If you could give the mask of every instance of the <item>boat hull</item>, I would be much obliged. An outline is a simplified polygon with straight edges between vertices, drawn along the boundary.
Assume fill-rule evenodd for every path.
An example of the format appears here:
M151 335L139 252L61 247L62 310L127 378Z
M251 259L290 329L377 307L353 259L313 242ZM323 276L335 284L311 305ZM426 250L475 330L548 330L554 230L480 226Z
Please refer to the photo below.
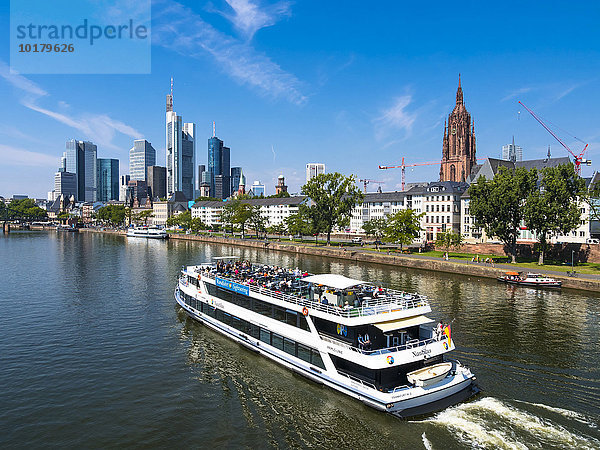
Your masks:
M457 374L448 378L445 384L441 388L432 386L409 388L397 393L388 394L386 398L378 398L368 393L352 382L346 384L328 375L326 370L321 370L294 360L281 354L273 347L255 339L193 308L185 303L179 294L179 289L175 290L174 296L177 303L189 317L202 323L258 354L262 355L317 383L322 384L361 401L366 405L378 410L403 418L435 412L469 398L479 392L476 383L476 378L472 375L467 377ZM419 389L419 395L411 395L408 389ZM458 363L453 363L454 368Z
M562 282L558 281L552 282L533 282L522 280L513 280L507 279L503 277L498 277L497 280L508 284L527 287L542 288L562 288Z

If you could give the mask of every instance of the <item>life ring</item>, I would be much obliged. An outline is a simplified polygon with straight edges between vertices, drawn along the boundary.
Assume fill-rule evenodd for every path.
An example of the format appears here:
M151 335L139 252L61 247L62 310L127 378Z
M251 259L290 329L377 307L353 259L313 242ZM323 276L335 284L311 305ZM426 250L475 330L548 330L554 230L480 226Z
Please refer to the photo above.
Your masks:
M306 316L310 313L309 312L307 308L305 306L302 311L303 315Z

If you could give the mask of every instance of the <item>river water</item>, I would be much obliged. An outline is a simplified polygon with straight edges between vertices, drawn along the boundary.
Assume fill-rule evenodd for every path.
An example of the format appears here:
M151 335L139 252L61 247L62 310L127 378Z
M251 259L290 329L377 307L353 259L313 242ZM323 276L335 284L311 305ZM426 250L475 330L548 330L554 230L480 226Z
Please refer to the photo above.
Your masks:
M502 285L492 280L260 250L184 241L157 242L93 233L13 232L0 238L0 447L58 446L63 447L237 447L408 448L600 448L600 298L596 293L539 291ZM333 272L356 278L380 280L395 288L428 294L435 319L454 320L452 332L457 348L453 355L474 371L484 392L476 399L419 420L400 420L371 409L350 398L298 376L189 319L174 305L173 292L180 266L231 254L262 262L302 268L314 273Z

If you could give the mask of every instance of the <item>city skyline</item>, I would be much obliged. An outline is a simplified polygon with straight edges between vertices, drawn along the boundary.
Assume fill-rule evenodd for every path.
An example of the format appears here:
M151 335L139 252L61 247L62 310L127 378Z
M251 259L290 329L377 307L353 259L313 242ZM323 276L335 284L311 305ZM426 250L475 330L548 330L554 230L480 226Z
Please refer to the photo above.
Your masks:
M160 1L154 3L152 75L21 75L10 73L8 49L0 50L0 91L13 106L0 111L0 196L22 193L41 198L50 189L66 138L93 141L102 157L120 159L121 174L128 173L128 151L134 138L158 143L156 165L166 166L164 140L164 98L173 76L177 112L196 125L199 143L210 137L213 120L219 124L221 138L236 152L236 165L243 167L247 180L259 180L272 187L283 172L291 192L298 192L305 179L305 163L320 160L330 170L384 181L383 190L400 189L400 171L378 171L377 165L398 164L404 155L408 164L442 159L443 122L452 109L460 72L466 105L475 123L478 157L496 157L514 137L527 159L545 158L550 144L553 158L569 155L516 101L521 100L538 114L590 144L586 156L594 162L582 172L589 176L600 159L600 134L597 129L598 45L591 31L599 15L598 5L547 5L542 9L516 2L496 6L472 4L467 13L439 3L435 8L382 3L365 9L349 2L331 27L329 7L315 13L317 3L290 4L243 1L261 14L250 15L236 3L216 2L212 7L174 2L169 9ZM428 166L406 171L407 182L438 180L439 166ZM198 26L207 32L190 40L185 48L175 48L175 38L189 34ZM577 154L584 146L562 131L561 135ZM8 25L8 5L0 8L0 20ZM197 150L195 165L204 164L202 144ZM176 18L181 22L176 33L165 25ZM358 25L369 22L380 23L376 30ZM26 132L23 123L35 126L35 133ZM528 21L514 21L515 10Z

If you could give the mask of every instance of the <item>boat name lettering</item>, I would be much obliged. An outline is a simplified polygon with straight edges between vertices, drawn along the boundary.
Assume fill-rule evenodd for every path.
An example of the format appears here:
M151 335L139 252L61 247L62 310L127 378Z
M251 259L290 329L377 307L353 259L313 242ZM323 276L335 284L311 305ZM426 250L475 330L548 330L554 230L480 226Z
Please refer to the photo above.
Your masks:
M230 281L217 277L215 277L216 286L226 289L230 291L249 296L249 287L242 284Z
M432 350L425 348L422 350L418 351L414 351L412 352L414 356L417 356L426 355L432 352L430 351Z
M340 349L335 348L331 346L327 345L327 349L335 353L342 354L343 354L343 351Z

